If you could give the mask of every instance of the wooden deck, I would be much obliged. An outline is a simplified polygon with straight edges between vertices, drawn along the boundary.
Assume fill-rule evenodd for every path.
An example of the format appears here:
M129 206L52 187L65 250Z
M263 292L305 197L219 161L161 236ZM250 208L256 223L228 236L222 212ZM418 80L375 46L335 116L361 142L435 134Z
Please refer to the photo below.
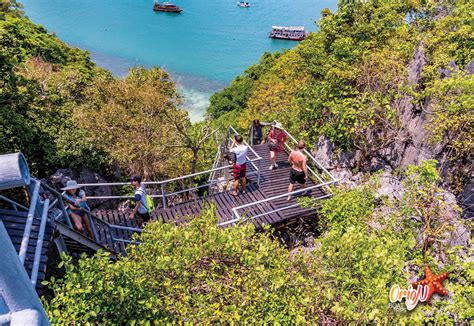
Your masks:
M235 197L231 195L229 191L215 193L209 196L171 205L167 209L160 208L152 213L152 219L178 224L191 217L198 216L203 208L212 203L216 208L220 223L233 220L232 208L287 193L289 181L290 167L288 161L288 154L284 152L280 153L278 159L278 170L269 170L270 163L268 145L257 145L252 148L262 159L260 163L261 175L260 187L257 187L257 175L250 177L251 181L247 188L247 193ZM307 217L316 215L315 209L306 209L299 206L271 213L269 212L283 208L292 204L298 204L295 197L289 202L285 196L272 201L254 205L239 211L240 215L249 217L261 214L265 214L250 221L259 229L265 224L278 224L299 217ZM115 210L103 210L95 212L98 217L112 224L136 227L134 222L128 219L127 213L122 213ZM311 197L318 197L324 195L323 191L319 188L311 191ZM246 173L250 173L256 169L248 164ZM308 181L307 186L315 186L314 181ZM250 160L256 157L249 152ZM295 190L300 189L296 185Z

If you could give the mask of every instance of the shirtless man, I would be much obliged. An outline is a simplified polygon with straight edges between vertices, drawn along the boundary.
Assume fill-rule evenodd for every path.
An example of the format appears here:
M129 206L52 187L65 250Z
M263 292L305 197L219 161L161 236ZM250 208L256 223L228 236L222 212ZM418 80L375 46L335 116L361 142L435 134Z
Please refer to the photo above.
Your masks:
M302 139L298 143L297 150L293 150L290 154L288 160L291 165L290 178L289 176L290 183L288 187L288 193L293 192L294 186L297 181L301 186L303 190L305 187L306 180L308 176L307 169L307 159L303 152L305 148L305 143ZM288 201L292 200L292 195L288 195Z

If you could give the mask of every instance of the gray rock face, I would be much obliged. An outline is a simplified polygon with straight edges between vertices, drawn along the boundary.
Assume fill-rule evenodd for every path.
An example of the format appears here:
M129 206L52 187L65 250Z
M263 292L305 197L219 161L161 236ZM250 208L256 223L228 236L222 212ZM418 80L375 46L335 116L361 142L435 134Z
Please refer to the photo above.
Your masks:
M459 162L453 163L450 159L446 144L430 144L429 140L430 136L429 121L432 111L431 98L426 98L420 102L414 102L414 98L409 93L401 96L398 100L391 104L398 112L400 119L399 123L401 127L397 132L392 143L369 155L365 154L358 150L352 153L339 152L334 144L328 139L322 136L318 140L313 154L318 161L335 176L343 179L345 183L358 183L358 178L354 171L372 172L377 170L392 171L404 168L409 165L417 165L428 159L436 159L440 164L442 176L447 182L456 174L456 170L465 163ZM420 43L416 48L412 60L407 68L408 82L415 91L421 88L420 83L423 70L428 62L424 49L424 44ZM460 204L465 210L465 218L474 217L473 198L474 183L472 175L459 198ZM446 79L461 69L453 60L446 68L438 70ZM391 183L391 181L382 179L382 187L381 194L388 194L399 190L397 185ZM464 71L470 74L474 73L474 58L466 66ZM465 172L468 168L462 167Z
M74 171L69 168L65 169L59 169L52 175L47 179L48 183L52 185L55 189L59 190L66 185L67 181L72 180L76 180L79 184L88 183L104 183L108 181L98 174L91 170L86 168L79 172ZM108 196L112 195L112 191L111 187L87 187L85 190L87 196ZM110 207L106 204L107 200L98 200L94 199L88 201L89 206L94 209L98 208L105 209Z
M424 50L423 51L424 44L422 41L417 47L415 50L414 56L412 61L408 68L408 81L412 86L417 85L421 77L421 74L423 69L426 65L428 61L427 60Z
M468 74L474 74L474 59L473 59L466 65L465 70Z
M355 161L354 156L350 153L346 153L344 152L336 154L335 150L335 146L333 142L324 136L320 136L316 145L316 147L312 154L319 163L331 173L334 177L339 178L346 180L350 179L353 175L351 170L355 165Z
M463 217L466 219L472 220L474 217L474 175L471 175L470 181L464 186L463 190L459 196L458 198L459 200L459 205L463 208L464 212Z
M386 170L379 178L380 182L380 187L377 191L377 197L383 196L387 196L390 198L394 198L400 200L403 196L404 190L399 178L393 176L390 171Z
M444 208L442 214L443 220L449 227L443 234L448 243L448 247L462 246L464 248L471 248L470 236L471 238L471 231L466 222L461 218L461 213L457 205L457 201L455 195L447 191L443 191L440 195L444 198L443 199L447 205ZM445 261L446 259L443 254L444 250L439 250L439 255L438 257L441 261ZM437 244L442 247L443 243Z
M448 78L452 76L453 74L454 73L459 70L458 66L456 65L455 61L451 61L448 65L448 67L446 68L441 68L437 70L444 75L443 76L443 77Z

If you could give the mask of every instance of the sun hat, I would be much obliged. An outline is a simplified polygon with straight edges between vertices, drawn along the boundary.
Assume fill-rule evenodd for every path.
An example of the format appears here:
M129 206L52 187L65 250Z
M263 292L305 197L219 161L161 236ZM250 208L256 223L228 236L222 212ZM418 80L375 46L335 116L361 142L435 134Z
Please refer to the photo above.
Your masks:
M283 127L281 123L277 122L275 125L275 128L279 129L283 129Z
M69 180L68 182L67 180L66 187L60 189L63 190L69 190L76 189L80 188L80 187L75 180Z

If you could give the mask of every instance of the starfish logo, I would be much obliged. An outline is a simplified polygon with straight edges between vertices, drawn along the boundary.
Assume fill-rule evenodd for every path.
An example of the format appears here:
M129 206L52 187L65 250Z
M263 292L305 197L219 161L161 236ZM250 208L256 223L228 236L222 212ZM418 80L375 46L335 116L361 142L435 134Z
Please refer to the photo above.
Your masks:
M428 302L433 294L433 293L437 293L442 296L446 295L447 291L443 288L442 281L448 276L447 272L437 275L433 275L428 265L425 265L425 278L413 283L406 289L401 289L398 284L393 285L390 290L389 297L390 302L394 303L397 302L401 302L404 298L406 306L409 311L415 308L418 302Z

